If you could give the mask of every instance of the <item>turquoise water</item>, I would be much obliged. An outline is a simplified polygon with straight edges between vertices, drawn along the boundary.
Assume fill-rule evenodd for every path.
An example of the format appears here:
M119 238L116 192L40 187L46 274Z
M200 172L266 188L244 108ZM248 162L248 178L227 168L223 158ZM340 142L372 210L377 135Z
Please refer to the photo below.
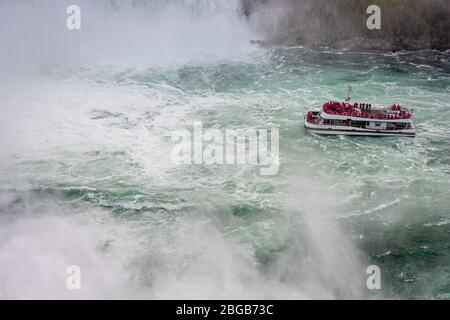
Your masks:
M31 109L19 117L30 118L15 132L24 146L4 157L2 173L2 218L17 226L20 237L37 237L45 249L60 255L59 248L48 247L40 232L46 232L48 216L81 219L81 230L75 229L70 242L62 234L53 235L77 246L77 233L90 233L83 224L99 223L105 234L95 235L94 259L81 258L87 266L100 259L109 265L111 259L126 271L120 273L119 297L129 285L137 297L158 297L159 281L167 281L174 289L181 283L206 298L211 294L226 297L318 297L449 298L449 293L449 169L448 119L450 90L449 54L432 52L388 55L354 53L314 52L297 48L274 48L254 51L248 61L229 61L177 67L169 70L149 69L141 71L85 73L57 85L58 92L50 95L37 84L37 100L44 104L53 103L58 112ZM169 162L170 130L190 126L193 119L203 121L205 127L236 128L280 126L281 169L275 177L260 177L258 168L250 166L170 166ZM302 118L309 106L328 100L344 98L347 83L354 86L354 99L386 104L396 102L414 107L418 134L416 139L326 138L309 135L302 126ZM364 288L364 266L378 264L382 271L383 289L375 294ZM22 230L21 219L43 219L43 229L33 236ZM129 258L103 257L109 253L98 248L98 243L107 243L114 255L125 249ZM2 237L14 250L23 246L14 242L17 233ZM68 93L69 97L62 112L56 102ZM160 297L185 295L168 289ZM82 257L85 248L69 248ZM55 85L51 79L44 85L47 89ZM122 229L126 236L113 232L114 228Z
M450 146L450 53L429 52L385 54L275 47L260 48L246 43L241 49L165 65L86 64L44 69L44 73L16 82L2 82L0 101L2 107L0 172L0 298L81 298L353 298L446 299L450 298ZM280 127L281 166L277 176L262 176L256 166L176 166L169 160L173 144L170 138L174 130L192 127L193 120L202 121L205 128L231 129ZM345 98L348 83L353 85L353 100L384 104L398 103L410 106L415 112L416 138L320 137L308 134L303 127L303 117L310 106ZM80 265L83 275L83 290L75 292L65 289L66 267L72 264ZM382 273L382 290L369 291L366 287L366 267L378 264Z

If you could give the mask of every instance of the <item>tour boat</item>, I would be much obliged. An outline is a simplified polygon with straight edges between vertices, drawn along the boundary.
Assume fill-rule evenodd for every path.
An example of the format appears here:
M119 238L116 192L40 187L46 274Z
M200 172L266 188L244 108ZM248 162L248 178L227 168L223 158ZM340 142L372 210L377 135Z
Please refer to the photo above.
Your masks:
M309 131L320 135L343 135L366 136L391 136L414 137L416 133L414 125L412 121L413 115L406 107L398 105L394 105L390 107L375 107L368 103L348 103L349 98L346 102L328 102L320 107L312 107L305 117L304 124Z

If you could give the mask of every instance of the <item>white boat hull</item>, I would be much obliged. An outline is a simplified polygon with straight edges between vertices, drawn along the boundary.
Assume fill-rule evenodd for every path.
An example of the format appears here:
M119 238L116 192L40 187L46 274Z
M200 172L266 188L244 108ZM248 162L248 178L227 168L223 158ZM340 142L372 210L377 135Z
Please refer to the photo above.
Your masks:
M342 135L361 136L384 137L415 137L416 134L415 129L401 130L383 130L367 129L350 127L338 126L324 125L310 124L305 118L305 128L309 130L312 133L320 135L328 135L326 136L335 135Z

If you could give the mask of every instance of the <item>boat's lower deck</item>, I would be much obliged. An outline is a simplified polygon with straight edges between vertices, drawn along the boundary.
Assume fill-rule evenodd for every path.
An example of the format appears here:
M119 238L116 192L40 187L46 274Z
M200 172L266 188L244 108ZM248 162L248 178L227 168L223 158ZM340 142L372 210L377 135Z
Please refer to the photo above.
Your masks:
M371 129L359 128L347 126L324 125L322 124L312 124L305 120L305 127L313 133L321 135L341 135L364 136L384 136L411 137L415 137L416 133L415 129L393 130Z

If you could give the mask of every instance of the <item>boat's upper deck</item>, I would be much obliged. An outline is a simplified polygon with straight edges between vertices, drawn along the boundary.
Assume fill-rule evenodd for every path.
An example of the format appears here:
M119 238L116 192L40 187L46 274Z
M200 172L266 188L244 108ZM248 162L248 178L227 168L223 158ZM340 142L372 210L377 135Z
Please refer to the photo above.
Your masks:
M405 107L398 105L394 105L388 108L372 107L372 105L367 103L356 103L352 104L345 102L326 102L321 109L323 117L332 119L355 118L371 120L373 119L379 121L392 121L394 120L402 122L407 121L411 121L413 114Z

